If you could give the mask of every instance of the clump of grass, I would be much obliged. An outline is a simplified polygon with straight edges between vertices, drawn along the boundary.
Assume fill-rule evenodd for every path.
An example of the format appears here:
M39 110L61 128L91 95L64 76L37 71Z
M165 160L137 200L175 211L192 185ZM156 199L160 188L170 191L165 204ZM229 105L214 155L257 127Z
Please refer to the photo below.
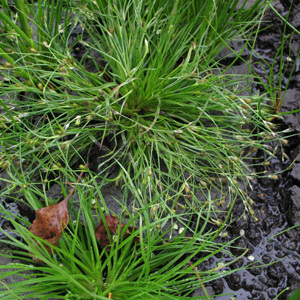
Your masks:
M239 258L226 259L226 264L212 266L212 270L202 271L201 264L215 254L227 253L231 243L220 244L213 241L220 233L222 229L206 230L207 222L202 223L200 214L195 221L199 230L194 234L190 235L194 230L191 221L187 221L183 231L175 233L170 221L172 217L168 216L155 221L150 220L146 207L136 214L123 215L123 220L127 219L127 226L133 225L138 227L129 237L123 240L116 238L111 240L110 250L100 247L95 236L95 229L100 219L105 220L101 201L95 205L92 200L97 197L98 191L90 185L93 179L90 173L76 189L78 199L70 202L71 219L57 247L40 240L28 231L29 221L18 214L5 212L5 208L1 204L0 211L11 224L14 229L0 231L8 237L0 242L9 247L6 251L3 247L0 254L14 259L17 263L0 266L0 295L2 299L11 299L11 297L48 299L52 297L56 299L126 299L154 299L158 297L162 299L186 299L197 289L205 289L205 284L210 281L229 274L235 271L225 267ZM33 194L34 187L27 195L32 206L42 206L41 199ZM19 282L5 283L10 276L21 277ZM54 249L55 255L50 255L44 246L45 244ZM32 256L45 263L37 264L32 260ZM205 290L203 299L210 299ZM155 205L158 200L154 200L149 206ZM134 242L135 237L139 237L139 243ZM75 175L68 180L73 182ZM121 228L117 235L122 235ZM103 198L100 193L97 198ZM74 208L79 204L79 210Z
M254 48L256 39L259 31L257 30L255 36L254 41L251 47L252 49L251 55L255 55L259 60L252 65L254 66L258 66L263 69L263 74L257 74L256 68L251 68L252 72L257 75L257 79L260 83L262 87L268 95L272 104L274 110L279 116L282 115L295 113L299 112L299 108L293 111L284 112L280 112L282 103L290 83L291 78L295 69L297 61L300 55L300 51L293 59L288 56L285 59L284 52L288 46L289 55L291 55L290 43L295 36L300 36L300 32L288 22L292 7L292 2L286 16L283 18L272 5L270 2L266 7L270 8L277 17L283 21L283 29L280 47L278 49L271 61L266 60L257 53Z
M167 189L170 199L177 199L178 191L189 191L199 186L203 189L212 186L221 193L227 193L228 187L245 198L240 186L248 184L248 179L255 175L251 173L251 151L258 149L269 151L265 143L266 138L277 138L270 120L272 116L266 104L264 96L239 97L232 89L237 81L217 68L216 55L238 34L247 30L258 16L259 0L251 9L235 11L237 1L206 2L200 5L196 0L187 5L180 1L153 1L122 1L80 1L73 20L68 10L59 13L69 21L58 30L59 26L47 31L48 37L54 32L55 38L45 42L41 33L46 29L38 24L37 13L43 11L40 6L26 5L27 9L18 8L17 22L24 18L34 23L39 30L37 39L31 38L37 53L29 55L19 48L19 39L30 39L30 33L23 37L26 32L24 25L17 33L17 42L11 45L14 54L3 51L2 57L18 55L18 63L23 64L30 77L30 84L25 76L16 77L21 66L2 67L5 78L2 84L0 104L5 111L5 123L0 144L10 159L5 160L3 155L3 166L9 166L14 159L25 168L27 181L39 171L46 174L63 170L62 156L66 156L67 164L73 164L90 149L92 144L98 145L103 164L99 177L107 177L107 172L114 166L119 167L119 173L114 179L117 184L126 182L125 170L130 175L137 191L145 191L145 200L150 192L157 196ZM79 62L71 57L71 49L81 44L86 51ZM83 30L74 43L69 42L71 34L78 21ZM182 193L193 200L187 202L190 208L201 204L191 192ZM52 2L46 2L46 10L52 19ZM19 24L5 21L5 27L15 28ZM48 59L43 52L45 44L52 57ZM61 45L70 47L60 54L58 49ZM113 146L103 153L104 146L108 143Z
M1 83L0 102L2 112L0 122L1 168L6 168L9 178L5 180L9 185L1 191L2 195L11 194L15 188L24 195L24 201L36 210L53 202L45 196L52 183L72 182L73 170L86 161L97 164L92 152L99 157L99 163L89 180L78 186L79 212L72 208L75 225L70 222L70 232L65 232L54 257L32 248L34 237L10 215L5 216L11 221L22 241L9 236L10 241L3 241L22 250L14 252L13 257L31 263L31 257L24 255L24 250L28 250L45 262L45 266L33 266L34 274L24 275L24 283L9 285L7 290L0 291L0 295L8 300L12 292L18 295L29 292L34 297L74 298L78 294L89 299L106 299L112 295L114 299L149 298L182 299L207 282L235 271L217 272L218 268L198 274L195 270L204 260L221 251L230 244L220 245L213 241L229 220L231 207L239 196L243 198L246 210L252 211L244 187L257 175L252 172L252 153L259 149L273 155L265 142L279 138L271 121L274 117L264 95L240 96L235 89L240 82L220 68L216 57L229 42L241 33L246 33L260 16L260 8L266 3L259 1L250 9L236 10L238 1L192 1L137 1L133 0L103 1L69 1L55 8L55 1L33 4L22 1L15 2L16 14L2 0L0 56L6 61L0 68ZM110 253L98 248L94 234L97 217L103 219L104 214L98 206L96 216L92 215L90 200L96 193L106 214L110 213L101 193L101 186L112 182L122 187L123 198L119 200L123 212L131 215L129 223L137 223L139 230L135 233L141 240L140 246L131 246L134 235L113 247ZM4 278L14 273L21 274L22 268L31 268L21 264L0 277ZM205 231L209 223L217 224L219 229ZM172 230L174 223L184 229L176 234ZM196 215L196 226L192 228L190 218ZM20 222L29 225L24 218L18 217ZM10 40L8 32L16 38ZM81 51L79 59L74 54ZM80 32L74 38L73 31ZM13 266L2 267L7 270Z

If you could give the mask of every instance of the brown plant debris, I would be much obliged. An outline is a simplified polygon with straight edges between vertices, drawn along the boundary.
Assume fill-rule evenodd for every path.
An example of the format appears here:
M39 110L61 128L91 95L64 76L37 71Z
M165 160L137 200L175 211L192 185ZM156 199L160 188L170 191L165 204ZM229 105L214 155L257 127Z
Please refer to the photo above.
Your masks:
M100 239L100 246L104 248L105 247L111 245L111 243L109 235L106 230L105 224L104 223L102 219L97 227L96 226L95 233L96 238L99 242ZM126 224L122 222L120 225L120 220L115 217L116 216L109 215L105 215L105 220L109 231L111 235L115 235L118 231L119 225L120 227L121 234ZM125 232L124 231L123 237L124 239L128 238L137 227L135 227L129 226ZM139 242L139 238L134 236L133 240L135 243ZM110 251L110 247L106 247L107 251Z
M63 230L65 229L67 225L69 220L68 207L68 201L71 197L76 189L76 184L72 189L67 197L63 200L56 204L42 208L36 211L36 217L35 219L29 228L29 231L38 237L43 239L49 243L54 246L58 246L59 239L61 238ZM45 248L51 255L52 253L51 247L45 244L44 245ZM78 184L84 172L81 172L77 182ZM42 263L42 261L34 257L32 258L36 261Z

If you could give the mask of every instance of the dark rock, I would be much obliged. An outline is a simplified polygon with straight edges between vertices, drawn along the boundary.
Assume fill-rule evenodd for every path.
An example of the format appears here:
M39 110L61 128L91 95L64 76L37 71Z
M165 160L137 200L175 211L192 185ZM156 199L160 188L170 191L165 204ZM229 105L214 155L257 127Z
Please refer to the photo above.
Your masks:
M295 160L296 162L300 162L300 150Z
M223 292L224 286L223 281L222 279L218 279L214 281L212 285L213 289L214 290L216 294L221 294Z
M300 163L295 163L293 166L293 171L292 169L291 175L294 179L300 182Z
M236 273L230 275L228 284L230 288L234 290L239 287L241 286L241 278L240 274Z
M201 297L205 298L205 294L203 289L202 288L200 289L195 290L193 294L192 293L192 297L196 297L194 298L198 297L197 298L201 296ZM207 293L209 294L207 295L213 295L214 292L212 287L211 286L206 286L205 288Z
M294 88L295 89L288 89L283 100L282 101L282 110L283 112L292 111L298 109L300 106L300 91ZM293 130L300 132L300 113L298 112L299 113L290 114L286 115L283 121L286 125L290 126Z
M266 246L266 250L267 252L271 252L273 249L273 245L271 244L267 244Z
M250 273L255 276L261 275L262 271L262 268L258 267L257 268L253 268L249 270Z
M267 264L271 262L272 260L272 259L269 255L265 254L266 255L263 255L262 259L263 263Z
M292 25L297 28L300 27L300 12L299 12L295 14L294 13L293 20L291 22Z
M293 41L291 45L291 51L293 55L294 56L296 57L300 50L300 43L297 41Z
M299 187L295 185L291 189L292 193L291 194L291 199L293 204L297 210L300 210L300 187Z
M263 291L263 285L261 283L254 279L251 280L253 281L251 281L253 289L257 290L258 291Z
M279 283L280 280L283 276L284 272L284 268L281 262L274 264L269 267L267 271L267 273L268 277L275 280Z
M261 233L257 226L255 224L251 224L248 229L247 229L245 233L247 238L249 239L254 246L256 246L260 243L261 239Z
M282 258L286 256L287 255L287 251L285 250L280 250L282 251L278 250L275 254L276 257L278 258Z

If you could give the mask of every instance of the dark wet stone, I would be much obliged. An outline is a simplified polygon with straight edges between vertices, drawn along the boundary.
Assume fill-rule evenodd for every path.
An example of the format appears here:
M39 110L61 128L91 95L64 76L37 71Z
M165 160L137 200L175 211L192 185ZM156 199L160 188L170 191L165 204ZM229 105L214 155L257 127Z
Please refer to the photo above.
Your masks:
M249 270L249 271L252 275L257 276L261 274L262 272L262 268L261 268L257 267L259 268L254 268Z
M231 269L236 269L240 268L244 265L246 265L246 260L247 259L243 258L239 260L238 260L232 264L230 266Z
M266 276L259 276L258 279L258 281L264 284L267 284L268 280Z
M291 175L294 179L300 182L300 163L295 163L293 166L293 171L292 169Z
M300 264L300 258L299 256L295 254L292 254L290 255L291 265L295 267L296 266Z
M262 297L262 293L259 291L255 290L251 290L251 295L254 297L251 299L258 299L256 300L263 299L265 299L260 297Z
M282 258L286 256L287 255L287 251L285 250L280 250L282 251L277 251L275 254L276 257L278 258Z
M293 224L300 224L300 188L297 186L295 185L290 189L291 193L291 197L292 205L291 205L289 210L288 213L289 222Z
M260 243L261 239L261 233L256 224L250 224L249 228L247 229L245 233L246 237L250 240L253 245L256 246Z
M233 290L238 290L236 289L240 288L241 284L241 278L240 274L236 273L229 275L229 279L228 283L229 287Z
M300 106L300 91L294 88L295 89L288 89L282 102L282 110L285 111L290 111L298 109ZM285 123L293 128L294 130L299 131L300 129L300 113L296 113L294 114L290 114L285 117L284 120Z
M218 279L214 281L212 285L212 287L216 294L221 294L223 292L224 286L223 281L222 279Z
M262 259L263 263L268 264L266 263L270 263L272 259L271 258L269 255L266 254L262 256Z
M202 288L198 288L200 289L195 290L191 296L197 298L195 297L200 297L200 296L205 298L205 294L203 289ZM214 292L211 286L207 286L205 288L207 293L209 294L207 295L213 295Z
M291 199L295 208L299 210L300 208L300 187L299 187L295 185L291 189L292 193L291 195Z
M300 50L300 43L297 41L293 41L291 45L291 49L293 56L297 56L297 55Z
M274 244L274 248L277 252L278 251L282 249L282 243L278 243L278 242Z
M284 275L284 272L285 270L282 264L283 263L277 263L275 264L274 264L269 267L268 266L267 273L268 277L278 282L279 282Z
M292 25L297 28L300 27L300 12L299 12L295 14L294 13L293 20L291 22Z
M271 252L273 249L273 245L271 244L267 244L266 246L266 250L267 252Z

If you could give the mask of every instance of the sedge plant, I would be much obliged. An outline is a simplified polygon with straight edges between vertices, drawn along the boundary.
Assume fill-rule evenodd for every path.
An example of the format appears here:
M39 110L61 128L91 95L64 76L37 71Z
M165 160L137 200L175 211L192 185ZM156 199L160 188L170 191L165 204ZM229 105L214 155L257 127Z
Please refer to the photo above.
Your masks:
M265 101L265 96L242 97L235 92L236 80L219 69L216 57L240 32L245 33L259 18L260 8L266 3L258 1L249 9L236 9L238 1L206 1L201 5L196 1L192 1L187 5L181 1L137 1L132 0L100 1L69 1L67 5L59 7L53 12L53 2L26 4L26 9L21 9L17 4L17 15L15 20L8 21L10 10L4 10L3 28L16 30L17 40L27 37L38 47L27 63L27 53L19 46L20 42L8 45L20 56L17 60L37 83L28 84L25 76L16 73L20 67L15 65L2 67L1 107L4 112L2 116L2 133L0 138L2 149L1 166L11 168L21 165L29 182L37 175L42 182L49 173L56 175L64 169L63 155L70 166L82 161L81 157L90 162L92 158L88 154L92 146L96 145L100 159L98 177L127 186L127 177L123 174L130 174L137 192L142 194L145 202L151 193L157 197L167 190L166 197L162 202L165 210L169 207L166 203L169 198L173 211L179 202L190 211L203 205L194 192L198 189L205 195L207 187L212 187L219 193L218 198L239 194L243 199L247 210L249 205L243 189L255 175L251 170L252 153L258 149L271 153L265 143L267 139L277 139L273 125L270 121L273 117ZM59 16L65 21L64 26L55 26L49 30L35 18L43 11L42 6L46 5L47 16L57 24ZM23 19L32 24L31 31L36 27L36 36L26 31ZM84 49L80 59L69 57L76 48ZM45 46L52 56L44 65L39 59L46 59L43 50ZM75 41L71 38L72 30L81 30ZM111 168L118 168L118 173L114 177L108 175ZM1 55L6 60L9 53L4 51ZM45 31L50 38L44 42Z
M96 203L92 201L100 191L91 185L94 179L91 172L86 172L81 184L76 185L76 197L69 202L70 219L68 227L64 231L57 248L33 235L28 229L30 222L17 212L7 212L2 203L0 207L0 211L6 220L10 222L12 229L1 229L2 236L7 236L0 241L2 245L0 255L14 260L15 263L0 266L0 295L2 299L11 299L15 297L19 299L37 298L42 299L158 299L189 299L195 290L202 291L202 295L193 299L211 299L204 286L209 282L232 273L237 270L229 266L239 258L232 256L229 251L231 242L219 244L214 241L224 228L207 229L208 222L202 222L200 213L194 221L188 220L183 231L174 234L174 227L169 225L171 216L167 216L151 222L146 207L138 213L131 212L125 207L128 213L119 215L120 220L127 223L123 230L119 229L115 234L110 236L110 247L101 247L95 236L95 228L101 219L107 227L104 216L102 200ZM38 190L33 186L24 197L30 199L32 206L40 207L45 199L35 194ZM209 270L202 269L201 265L212 256L226 254L226 261L221 260ZM65 179L69 181L76 181L76 172L70 170L67 174ZM136 227L126 239L120 238L130 226ZM53 256L45 249L45 245L53 249ZM155 205L159 199L153 199L149 206ZM33 257L38 258L41 263L33 262ZM9 282L11 276L20 280ZM193 222L199 227L196 233ZM101 194L97 198L103 198Z
M0 194L7 197L14 192L23 194L23 201L35 210L54 203L45 195L52 184L57 183L63 188L65 183L76 182L75 169L88 162L93 171L88 180L77 186L78 204L71 203L72 219L59 244L52 257L43 248L43 242L28 232L29 221L19 215L16 219L1 207L1 211L12 224L21 240L4 231L9 239L2 242L16 248L11 257L22 259L22 264L2 266L1 282L9 275L17 274L26 279L21 283L5 285L0 294L6 300L14 294L26 298L26 293L41 299L50 297L75 299L78 294L83 299L158 299L183 299L199 288L205 291L205 283L235 271L229 269L221 273L222 264L207 271L201 271L201 263L213 255L222 252L228 244L220 245L214 241L230 218L230 212L235 200L241 197L247 210L251 211L250 202L245 193L245 188L257 174L251 170L252 154L259 149L273 155L266 142L280 138L272 121L274 116L264 95L242 96L236 91L239 81L221 69L217 57L232 39L249 30L260 18L265 1L258 1L249 9L236 9L238 1L188 1L177 1L97 0L65 1L56 6L56 1L37 2L15 1L13 6L2 0L0 56L5 60L1 67L0 114L0 167L6 170L8 178L4 179L7 185ZM107 184L119 185L122 191L121 216L129 215L128 224L139 228L126 240L111 240L111 250L99 249L94 233L97 222L111 212L100 190ZM91 201L96 194L101 201L100 207L92 208ZM43 261L44 265L33 265L30 252ZM141 241L136 246L133 242L135 236ZM210 299L205 293L199 299ZM22 273L29 268L33 273Z
M259 31L257 30L254 36L254 41L251 47L251 56L254 55L258 58L257 62L252 64L255 67L251 67L251 71L256 75L256 79L258 80L265 91L269 96L271 104L274 110L279 116L287 114L298 113L299 109L291 111L285 112L280 111L282 103L290 83L291 78L296 67L297 61L300 55L299 51L294 58L294 63L289 55L285 62L284 51L288 46L290 56L291 51L290 46L292 39L300 36L300 32L295 27L291 25L288 19L290 15L292 7L292 2L285 18L280 15L272 5L270 2L266 7L270 8L283 23L282 41L273 59L267 60L257 53L254 48L256 39ZM261 74L256 73L259 69L263 70ZM284 89L282 85L285 80ZM277 63L279 67L275 67ZM258 66L260 68L254 68Z

